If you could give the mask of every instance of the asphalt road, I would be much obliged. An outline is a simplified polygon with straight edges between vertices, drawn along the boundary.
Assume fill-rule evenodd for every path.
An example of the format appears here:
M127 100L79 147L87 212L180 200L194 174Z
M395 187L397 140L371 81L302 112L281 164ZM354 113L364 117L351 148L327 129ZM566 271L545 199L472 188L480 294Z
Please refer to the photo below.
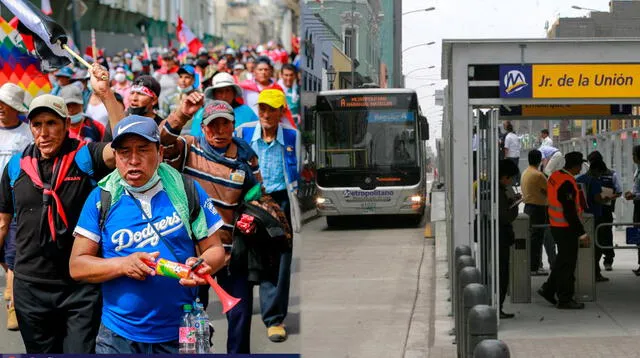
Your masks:
M424 270L432 261L432 248L424 238L424 227L411 226L396 217L385 219L371 217L367 219L357 218L350 221L350 226L343 229L327 229L324 218L313 221L305 226L303 232L301 276L303 284L302 319L302 357L367 357L395 358L423 356L415 353L422 350L419 346L427 342L428 306L421 303L430 287L430 281L423 276L430 270Z

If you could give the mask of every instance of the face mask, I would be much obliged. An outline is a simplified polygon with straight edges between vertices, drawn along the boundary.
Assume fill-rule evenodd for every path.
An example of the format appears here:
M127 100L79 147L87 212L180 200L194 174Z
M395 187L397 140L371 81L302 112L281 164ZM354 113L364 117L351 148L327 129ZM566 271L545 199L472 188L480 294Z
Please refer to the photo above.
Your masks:
M115 81L119 82L117 83L122 83L126 81L126 75L122 73L116 73L114 77Z
M130 106L128 109L129 114L132 115L139 115L143 116L147 114L147 111L148 113L147 107L140 106L142 107L136 107Z
M182 88L178 87L178 91L183 94L186 94L194 90L195 89L193 85L185 88Z
M84 113L80 112L82 113L80 113L70 116L70 120L72 124L76 124L80 122L81 122L84 117Z

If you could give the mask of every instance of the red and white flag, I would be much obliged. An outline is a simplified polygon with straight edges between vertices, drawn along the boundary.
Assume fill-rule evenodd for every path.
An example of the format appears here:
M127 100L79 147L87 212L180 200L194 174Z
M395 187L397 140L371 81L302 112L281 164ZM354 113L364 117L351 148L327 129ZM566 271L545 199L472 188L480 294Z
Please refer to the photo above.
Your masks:
M184 43L187 47L190 53L197 55L198 52L203 46L202 42L197 38L186 24L185 24L180 16L178 16L177 25L176 30L179 43Z
M49 16L52 15L52 10L50 2L50 0L41 0L41 11L45 14Z

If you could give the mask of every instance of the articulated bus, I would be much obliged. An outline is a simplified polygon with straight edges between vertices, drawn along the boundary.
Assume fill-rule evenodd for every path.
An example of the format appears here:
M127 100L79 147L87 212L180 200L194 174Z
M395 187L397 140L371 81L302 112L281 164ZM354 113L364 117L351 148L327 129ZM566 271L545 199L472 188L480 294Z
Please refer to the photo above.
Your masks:
M342 217L348 215L410 215L418 224L422 219L426 203L426 142L429 132L427 119L421 114L415 90L407 89L354 89L344 90L322 91L317 97L314 114L317 175L316 182L317 189L316 206L320 215L326 216L328 226L336 226Z

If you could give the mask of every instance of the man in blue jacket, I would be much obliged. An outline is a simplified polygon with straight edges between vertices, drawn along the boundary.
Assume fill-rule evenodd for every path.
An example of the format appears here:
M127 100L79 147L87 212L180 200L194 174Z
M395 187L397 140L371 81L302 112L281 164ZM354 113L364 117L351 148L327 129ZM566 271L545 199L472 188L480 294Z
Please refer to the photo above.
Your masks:
M301 140L299 132L281 120L286 107L286 98L284 92L276 89L264 89L259 95L257 103L259 108L259 121L243 124L236 129L236 135L248 142L258 155L265 191L277 202L291 224L295 228L291 214L293 209L295 221L299 216L294 214L299 212L295 198L297 192L301 158ZM288 252L281 255L280 264L280 269L277 282L271 282L267 281L260 284L260 294L261 308L263 321L268 328L268 338L274 342L282 342L288 337L283 322L287 314L290 282L290 269L292 253Z

